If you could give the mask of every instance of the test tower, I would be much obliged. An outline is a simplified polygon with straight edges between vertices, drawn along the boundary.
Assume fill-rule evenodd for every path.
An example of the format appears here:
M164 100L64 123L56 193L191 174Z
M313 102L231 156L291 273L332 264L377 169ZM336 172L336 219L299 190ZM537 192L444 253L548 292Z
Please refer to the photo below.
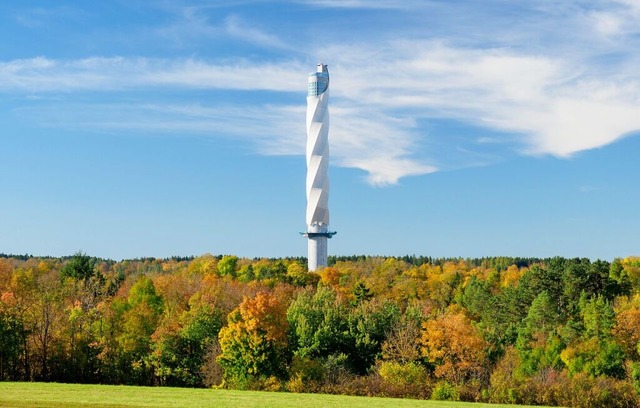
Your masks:
M306 217L307 231L302 234L308 238L308 267L311 272L327 266L327 240L336 233L329 231L329 210L328 206L329 184L328 172L329 152L328 136L329 122L328 102L329 96L329 74L327 66L323 64L318 64L316 72L310 73L308 79L308 88L306 122L307 135L306 158L307 165L306 192L307 202Z

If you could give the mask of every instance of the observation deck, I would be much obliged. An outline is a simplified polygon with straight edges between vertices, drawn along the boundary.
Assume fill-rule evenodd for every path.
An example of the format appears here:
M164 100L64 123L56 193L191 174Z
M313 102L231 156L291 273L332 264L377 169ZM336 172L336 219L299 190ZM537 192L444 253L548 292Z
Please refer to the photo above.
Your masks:
M338 232L332 232L329 231L325 232L301 232L299 233L305 237L312 238L320 237L331 238Z

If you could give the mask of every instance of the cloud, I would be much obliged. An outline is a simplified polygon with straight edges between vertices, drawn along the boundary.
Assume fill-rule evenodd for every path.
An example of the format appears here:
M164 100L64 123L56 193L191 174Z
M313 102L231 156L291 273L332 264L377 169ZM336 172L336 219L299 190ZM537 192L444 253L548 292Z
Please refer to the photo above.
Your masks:
M428 2L423 7L433 7L443 19L436 38L425 35L381 35L371 42L366 32L347 41L313 41L286 60L273 57L258 61L237 57L223 59L187 58L98 57L67 60L38 57L0 62L0 93L33 95L64 94L99 92L133 96L141 90L169 90L180 95L180 103L169 104L151 97L128 107L128 117L119 116L117 106L84 118L76 115L75 122L86 127L124 128L173 133L189 132L246 138L263 154L302 154L304 141L304 93L307 73L314 65L316 56L329 63L331 75L332 155L337 165L363 169L368 183L380 185L397 183L402 177L478 165L501 159L499 152L569 157L581 151L605 146L640 130L640 93L639 54L640 5L633 0L604 0L592 5L577 1L554 4L524 1L504 12L494 0L482 9L483 19L471 18L476 3L469 1L454 6L446 2ZM287 45L269 31L274 27L255 27L236 13L211 25L201 8L181 8L179 27L191 26L192 34L230 37L262 47L287 49ZM403 2L309 0L300 3L315 7L392 8L403 14ZM432 131L431 123L448 120L468 128L457 133ZM242 93L243 106L214 100L220 91ZM451 20L459 23L469 33L463 41L457 32L442 30ZM467 12L467 16L447 18L447 6ZM199 90L211 91L212 102L205 107ZM292 95L298 95L300 103L292 106ZM68 112L67 126L72 126L73 114ZM306 42L305 32L296 41ZM429 32L414 27L412 32ZM99 106L87 104L89 111Z
M373 110L366 106L355 106L351 102L344 105L338 103L330 108L331 122L331 129L330 134L332 150L337 152L335 161L338 165L362 169L367 172L366 181L373 185L385 185L397 183L400 178L408 176L426 174L438 171L435 166L422 163L418 160L412 158L414 149L414 141L420 137L416 133L415 121L411 118L393 117L381 111Z
M26 118L37 118L43 126L107 133L134 132L148 134L196 135L244 140L250 143L263 155L304 155L306 140L304 122L306 109L304 105L204 106L200 104L181 105L177 104L87 104L81 105L45 106L16 109L17 114ZM335 165L361 169L366 172L366 181L373 185L395 184L401 177L431 173L438 169L410 158L412 148L410 130L414 124L377 114L370 118L370 112L356 111L352 108L331 107L332 128L330 132L331 146L331 160ZM397 122L392 127L386 122Z
M232 65L215 64L190 59L179 61L155 60L140 58L89 58L80 60L62 61L40 57L0 63L0 90L7 92L25 92L38 94L59 92L110 91L125 92L144 87L157 88L205 89L260 90L303 93L306 86L306 66L293 62L252 64L240 61ZM184 105L150 104L125 104L109 105L85 103L81 106L68 105L19 110L21 115L34 117L48 126L106 131L130 131L172 133L193 133L248 138L262 154L280 155L303 154L306 137L304 127L305 105L301 96L301 104L296 106L259 104L240 106L225 106L207 107L192 103ZM394 184L402 177L433 172L436 168L412 158L412 140L416 139L415 122L411 119L387 114L383 111L355 105L353 100L343 97L342 106L332 106L332 153L335 163L342 166L358 168L367 172L366 181L376 185Z
M434 118L452 118L482 127L521 135L521 152L529 154L550 154L566 158L580 151L604 146L640 128L640 93L639 78L624 74L613 77L602 77L581 63L545 56L533 56L502 49L469 49L450 47L437 42L401 42L387 48L393 49L393 57L377 50L379 63L373 63L365 51L353 52L349 49L334 49L333 53L355 56L335 68L335 88L349 99L364 101L386 111L397 111L413 117Z
M597 191L605 190L601 187L598 187L590 185L581 185L578 190L582 193L585 194L587 194Z
M176 43L181 46L216 39L220 41L238 40L257 47L285 50L291 50L290 46L277 36L259 27L259 22L249 21L237 14L231 14L221 20L216 13L210 13L211 9L224 8L232 6L238 6L238 2L227 4L218 2L214 4L202 4L198 6L186 6L170 7L167 11L172 18L172 22L155 30L158 34L172 43Z
M38 117L41 124L45 126L104 132L140 132L150 134L190 134L207 135L213 137L242 138L261 142L263 154L284 155L299 154L304 151L304 108L292 106L234 106L230 105L204 106L200 104L144 103L125 103L65 104L61 107L49 105L14 109L15 113L26 118ZM288 136L297 135L297 140ZM277 145L268 146L277 140Z
M288 49L291 48L275 35L267 33L256 28L253 24L249 24L236 15L231 15L225 19L225 28L227 33L232 36L255 45L268 47Z
M95 57L76 60L55 60L44 57L36 57L5 62L0 62L0 91L11 92L43 93L50 92L99 91L126 90L143 87L167 87L201 89L227 89L289 91L298 91L306 87L304 75L299 74L307 69L297 62L268 63L256 63L240 60L230 64L213 64L205 61L192 59L169 60L163 59L108 57Z
M418 2L411 0L334 0L297 0L298 2L316 7L335 8L376 9L406 9L425 3L423 2Z
M609 7L602 10L596 10L588 14L588 18L595 29L597 33L609 38L614 36L625 35L631 35L640 31L638 24L640 21L640 2L633 0L614 0L606 3Z
M210 39L218 37L223 34L223 30L219 27L210 24L207 16L203 13L199 7L189 6L188 7L170 8L168 11L173 18L169 24L156 29L157 34L164 39L174 43L182 44L197 39Z
M415 147L428 136L416 122L447 118L510 135L508 143L513 143L513 134L521 135L515 147L525 154L569 157L577 152L604 146L640 129L640 82L630 73L622 71L616 76L604 77L577 61L569 61L554 57L522 54L506 49L469 49L453 47L436 41L398 41L378 47L333 46L327 54L343 56L336 65L330 67L332 78L332 134L337 163L343 166L360 168L368 172L367 181L373 184L393 184L404 176L426 174L440 169L465 167L459 163L436 163L424 152ZM298 92L305 87L304 74L309 68L298 61L269 62L257 64L242 60L224 64L193 59L177 60L134 58L90 58L66 61L37 58L0 63L0 90L7 92L23 92L126 91L141 88L176 88L186 92L197 89L255 91ZM291 141L292 128L283 129L280 123L301 121L302 113L289 106L266 106L258 104L220 115L183 125L186 129L200 126L235 134L248 133L265 154L289 154L300 145ZM173 123L165 124L165 129L180 129L177 118ZM132 129L135 123L117 120L122 127L127 122ZM469 165L475 165L477 159L469 156ZM194 121L184 114L183 120ZM300 127L296 134L305 133Z

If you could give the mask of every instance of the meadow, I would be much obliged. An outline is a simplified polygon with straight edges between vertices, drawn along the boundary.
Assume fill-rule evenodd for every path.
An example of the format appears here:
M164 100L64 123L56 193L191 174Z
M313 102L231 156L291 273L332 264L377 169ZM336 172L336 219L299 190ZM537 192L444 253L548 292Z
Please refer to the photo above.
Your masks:
M492 404L367 397L361 397L337 395L225 390L211 389L196 389L165 387L150 387L66 384L50 383L0 382L0 407L58 408L137 407L153 407L158 408L167 407L214 407L218 408L253 407L269 408L284 407L361 407L366 408L389 407L412 408L451 408L516 407L516 405L502 405Z

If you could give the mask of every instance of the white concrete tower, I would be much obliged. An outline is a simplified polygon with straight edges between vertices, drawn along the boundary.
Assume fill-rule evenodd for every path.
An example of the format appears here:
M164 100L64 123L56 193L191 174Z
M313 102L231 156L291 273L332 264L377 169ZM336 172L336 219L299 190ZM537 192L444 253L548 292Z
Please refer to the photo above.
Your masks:
M333 236L336 232L329 232L329 210L328 206L329 184L328 174L329 152L328 136L329 122L328 102L329 96L329 73L326 65L318 64L316 72L310 73L308 79L307 111L306 118L307 139L306 154L307 170L306 187L307 205L306 216L307 232L303 234L308 238L308 267L311 272L327 266L327 240Z

